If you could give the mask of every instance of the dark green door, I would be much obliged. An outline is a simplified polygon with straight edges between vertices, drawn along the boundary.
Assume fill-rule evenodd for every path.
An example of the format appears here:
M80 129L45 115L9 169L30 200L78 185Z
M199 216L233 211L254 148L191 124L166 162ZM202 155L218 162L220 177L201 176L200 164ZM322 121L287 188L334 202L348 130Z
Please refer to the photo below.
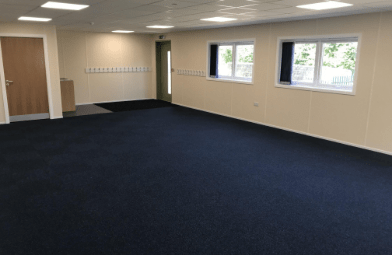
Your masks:
M157 97L158 99L170 102L172 101L172 97L171 70L171 42L156 42L157 66Z

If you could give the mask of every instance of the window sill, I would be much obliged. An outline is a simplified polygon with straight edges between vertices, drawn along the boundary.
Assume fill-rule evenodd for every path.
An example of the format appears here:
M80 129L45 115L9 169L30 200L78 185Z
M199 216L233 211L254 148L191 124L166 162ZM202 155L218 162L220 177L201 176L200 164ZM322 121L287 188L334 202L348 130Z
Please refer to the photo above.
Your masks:
M330 93L337 94L350 95L354 96L355 94L355 90L351 91L339 89L323 88L317 88L304 85L289 85L275 84L275 87L280 88L290 89L303 90L319 92Z
M253 81L240 80L228 79L220 78L216 78L206 77L207 80L210 81L224 82L237 83L241 84L252 85L254 84Z

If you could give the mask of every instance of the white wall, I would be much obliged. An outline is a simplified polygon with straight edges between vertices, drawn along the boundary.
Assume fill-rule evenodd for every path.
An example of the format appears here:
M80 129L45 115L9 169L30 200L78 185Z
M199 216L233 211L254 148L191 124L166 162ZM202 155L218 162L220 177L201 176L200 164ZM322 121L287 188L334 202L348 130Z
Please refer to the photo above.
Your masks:
M392 12L384 12L349 16L236 27L171 33L165 37L172 42L173 68L200 70L206 70L207 40L229 40L247 38L256 38L254 85L249 85L216 81L207 81L205 77L187 76L173 74L173 102L182 105L290 130L388 153L392 153L392 80L390 74L392 67ZM302 36L344 34L357 33L362 34L358 75L357 91L355 96L279 88L275 88L277 43L278 37L291 36ZM153 88L151 96L155 96L155 84ZM254 107L254 102L259 102L259 107ZM156 61L153 53L152 62ZM157 35L154 40L158 41Z
M68 78L74 80L76 103L81 104L112 101L121 101L150 98L152 87L152 76L151 72L141 73L108 73L88 74L84 71L86 67L112 67L131 66L152 67L152 56L151 45L153 45L152 37L148 35L129 34L95 33L64 31L58 31L59 57L60 73L62 78Z

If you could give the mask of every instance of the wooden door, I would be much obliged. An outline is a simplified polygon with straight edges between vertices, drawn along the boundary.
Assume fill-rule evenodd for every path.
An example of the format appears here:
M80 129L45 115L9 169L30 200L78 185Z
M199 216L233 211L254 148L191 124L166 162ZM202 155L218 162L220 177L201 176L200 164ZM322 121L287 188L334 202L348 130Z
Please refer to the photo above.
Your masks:
M11 82L6 86L9 110L10 117L11 116L49 113L48 97L47 90L47 83L44 52L43 39L38 38L0 37L2 51L5 79Z
M157 45L157 97L158 99L170 102L172 101L171 84L171 42L159 42Z

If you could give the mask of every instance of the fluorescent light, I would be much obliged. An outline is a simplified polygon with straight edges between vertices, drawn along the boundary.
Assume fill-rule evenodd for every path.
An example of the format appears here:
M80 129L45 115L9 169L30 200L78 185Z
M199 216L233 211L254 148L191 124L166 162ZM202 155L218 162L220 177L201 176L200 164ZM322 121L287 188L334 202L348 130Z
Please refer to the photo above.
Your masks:
M212 18L200 19L204 21L221 22L226 22L230 21L237 20L236 18L232 18L220 17L214 17Z
M134 31L118 30L115 30L111 32L115 33L133 33Z
M41 6L41 7L46 8L58 9L71 10L81 10L86 8L90 6L89 5L71 4L65 3L53 2L49 1Z
M32 21L47 22L53 20L50 18L43 18L31 17L27 17L21 16L23 17L18 18L18 20L27 21Z
M175 26L171 26L157 25L153 25L151 26L147 26L147 28L154 28L161 29L172 28Z
M330 9L346 7L354 5L352 4L346 3L333 1L329 1L327 2L323 2L311 4L303 5L296 6L299 8L309 9L316 10L323 10Z

